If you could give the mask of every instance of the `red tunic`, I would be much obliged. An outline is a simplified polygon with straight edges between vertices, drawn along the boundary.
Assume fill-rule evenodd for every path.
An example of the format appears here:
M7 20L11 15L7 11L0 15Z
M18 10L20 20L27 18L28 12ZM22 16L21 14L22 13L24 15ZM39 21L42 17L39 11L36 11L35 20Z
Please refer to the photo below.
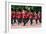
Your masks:
M37 14L34 14L34 19L37 19Z
M29 14L29 15L30 20L33 16L32 12L30 13Z
M41 15L39 13L37 16L39 20L41 16Z
M21 12L19 13L20 12L16 13L16 18L22 18L22 13Z
M11 14L11 18L15 18L15 14L17 13L13 12Z
M29 18L29 14L27 13L22 13L23 18Z

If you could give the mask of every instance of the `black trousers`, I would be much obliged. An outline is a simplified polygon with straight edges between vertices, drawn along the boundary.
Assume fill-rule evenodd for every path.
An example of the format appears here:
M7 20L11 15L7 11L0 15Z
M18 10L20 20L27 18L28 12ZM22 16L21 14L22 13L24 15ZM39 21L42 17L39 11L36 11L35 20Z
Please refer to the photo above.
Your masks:
M39 20L40 24L41 23L41 19L37 19L36 18L36 23L37 25L37 20Z
M18 26L21 22L22 24L22 18L17 18L18 24Z
M41 19L39 19L39 20L41 24Z
M29 20L29 18L23 18L23 19L24 27L25 25Z
M37 24L37 20L39 20L40 24L41 23L41 19L34 19L36 20L36 24Z
M11 18L11 24L17 23L16 22L16 18ZM14 19L14 23L13 21Z
M31 26L33 22L31 21L34 19L30 18L29 17Z
M37 18L36 20L36 25L37 23Z

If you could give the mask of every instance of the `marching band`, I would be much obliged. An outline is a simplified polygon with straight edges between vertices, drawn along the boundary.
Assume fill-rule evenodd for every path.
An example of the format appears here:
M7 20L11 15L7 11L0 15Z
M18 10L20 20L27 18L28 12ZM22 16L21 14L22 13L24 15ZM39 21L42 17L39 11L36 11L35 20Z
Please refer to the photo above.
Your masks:
M31 26L33 23L37 23L35 24L40 23L41 23L41 12L39 11L36 12L36 11L24 9L20 9L20 8L17 10L12 8L11 11L11 24L14 25L14 24L18 22L18 26L19 25L23 22L23 26L25 26L28 22L30 20L29 24L30 23ZM17 22L16 21L17 19Z

